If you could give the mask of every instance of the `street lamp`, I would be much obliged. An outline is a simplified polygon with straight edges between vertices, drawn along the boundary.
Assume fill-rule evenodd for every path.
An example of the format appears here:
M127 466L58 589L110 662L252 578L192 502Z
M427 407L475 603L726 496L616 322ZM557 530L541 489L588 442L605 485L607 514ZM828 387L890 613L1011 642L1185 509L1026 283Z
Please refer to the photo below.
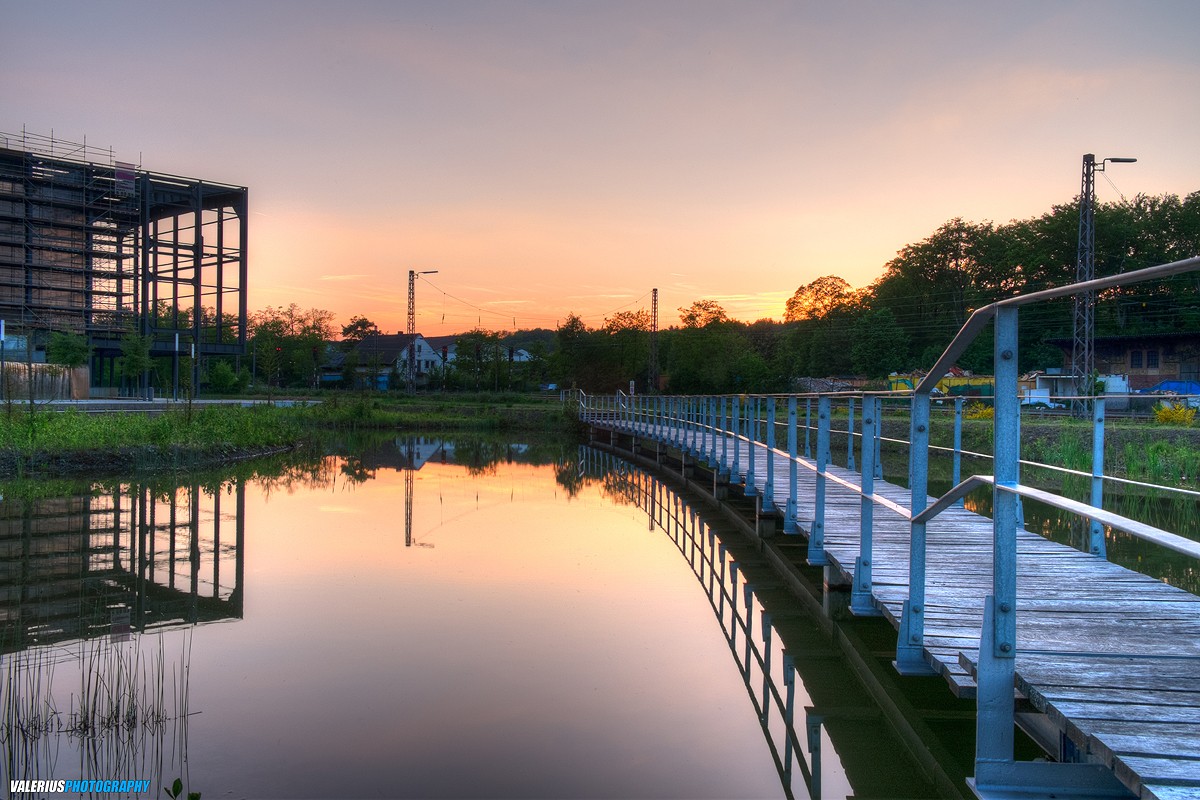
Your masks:
M408 300L407 333L410 337L408 348L408 376L410 391L415 394L416 385L415 297L415 283L417 275L437 274L438 270L419 271L409 270L408 277Z
M1074 295L1073 342L1071 372L1076 396L1072 403L1074 412L1079 416L1087 413L1087 399L1095 394L1092 379L1094 371L1094 291L1087 289ZM1138 159L1126 157L1113 157L1102 159L1098 164L1094 154L1083 155L1083 161L1076 273L1076 283L1091 282L1095 277L1094 252L1094 209L1095 201L1094 176L1097 171L1103 172L1107 163L1134 163Z

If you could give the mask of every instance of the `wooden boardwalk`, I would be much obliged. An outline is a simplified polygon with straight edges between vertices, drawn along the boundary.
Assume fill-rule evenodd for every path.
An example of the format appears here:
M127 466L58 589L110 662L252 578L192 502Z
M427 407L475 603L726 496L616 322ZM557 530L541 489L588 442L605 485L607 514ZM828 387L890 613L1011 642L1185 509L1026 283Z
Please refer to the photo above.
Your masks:
M1018 625L1015 687L1032 713L1023 720L1041 728L1042 739L1061 737L1059 756L1108 766L1135 797L1174 800L1200 797L1200 597L1023 530L1018 533ZM955 506L928 523L924 654L927 662L961 697L974 695L973 669L978 658L984 599L992 590L992 520ZM909 490L876 480L873 493L904 510L900 513L876 503L874 516L872 595L877 610L898 627L909 589ZM831 465L826 471L825 551L832 567L852 577L860 546L860 495L837 481L859 486L859 474ZM724 468L731 470L736 446L741 469L730 484L744 483L753 456L755 487L765 485L768 458L774 459L773 506L782 515L788 498L789 457L726 434L710 452L726 452ZM691 444L696 433L609 417L589 420L594 427L649 441ZM816 470L802 466L797 471L798 522L804 536L809 533L816 490Z

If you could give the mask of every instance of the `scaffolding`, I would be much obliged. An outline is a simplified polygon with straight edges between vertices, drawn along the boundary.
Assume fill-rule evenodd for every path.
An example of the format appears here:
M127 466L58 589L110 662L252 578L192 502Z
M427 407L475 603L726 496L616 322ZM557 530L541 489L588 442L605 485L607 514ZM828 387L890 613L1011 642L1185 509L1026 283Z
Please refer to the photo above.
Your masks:
M115 160L111 151L22 132L16 135L0 133L0 316L12 330L34 337L62 331L86 336L93 352L93 372L102 374L121 353L121 341L132 333L148 338L152 356L192 355L193 378L198 380L200 361L207 356L239 356L245 353L247 309L247 188L150 172L137 165Z

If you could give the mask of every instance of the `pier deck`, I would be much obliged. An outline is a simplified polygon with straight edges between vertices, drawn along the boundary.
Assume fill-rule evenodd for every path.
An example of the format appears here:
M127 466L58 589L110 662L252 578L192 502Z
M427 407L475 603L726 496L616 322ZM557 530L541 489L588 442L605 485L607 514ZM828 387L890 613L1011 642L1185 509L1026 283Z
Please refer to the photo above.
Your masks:
M1017 531L1017 603L1019 611L1015 668L1019 715L1027 731L1052 747L1058 740L1058 758L1107 766L1134 797L1174 800L1200 797L1200 597L1024 530ZM992 592L993 520L954 506L927 523L923 656L931 669L943 676L959 696L974 696L985 597ZM770 458L773 462L772 498L762 511L770 516L787 513L789 454L726 432L703 434L691 426L680 429L656 422L634 422L617 415L594 414L585 420L595 428L681 454L684 459L718 472L730 473L731 490L762 494ZM877 611L900 628L903 605L909 594L910 490L875 479L873 529L871 598ZM824 550L832 574L842 579L853 576L860 551L860 474L830 465L825 469ZM796 520L802 535L809 536L818 476L814 462L798 458Z

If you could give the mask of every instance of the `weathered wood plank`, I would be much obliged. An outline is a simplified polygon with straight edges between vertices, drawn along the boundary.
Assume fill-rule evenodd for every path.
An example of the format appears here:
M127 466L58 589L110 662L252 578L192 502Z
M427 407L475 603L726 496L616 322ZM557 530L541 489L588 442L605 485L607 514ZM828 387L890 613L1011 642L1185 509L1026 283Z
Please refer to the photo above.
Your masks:
M1018 583L1017 687L1039 709L1096 757L1106 758L1124 783L1146 797L1200 799L1200 598L1030 532L1018 531L1016 548ZM968 696L974 693L973 669L978 654L984 597L992 591L992 521L962 508L951 507L928 524L926 556L925 648L927 656L955 692ZM874 522L872 554L874 603L893 624L898 626L909 581L909 490L876 480ZM851 575L860 548L858 474L829 465L825 509L825 553L838 569ZM725 469L731 468L735 448L742 468L732 481L745 483L753 459L755 492L765 486L768 458L774 470L773 502L782 514L788 498L788 459L780 453L768 454L763 446L727 436L714 447L718 458L726 450ZM811 529L816 477L812 460L799 464L796 488L799 526L805 537ZM665 425L642 429L644 435L680 438ZM692 431L682 441L702 442ZM613 420L605 424L621 427L629 423Z

